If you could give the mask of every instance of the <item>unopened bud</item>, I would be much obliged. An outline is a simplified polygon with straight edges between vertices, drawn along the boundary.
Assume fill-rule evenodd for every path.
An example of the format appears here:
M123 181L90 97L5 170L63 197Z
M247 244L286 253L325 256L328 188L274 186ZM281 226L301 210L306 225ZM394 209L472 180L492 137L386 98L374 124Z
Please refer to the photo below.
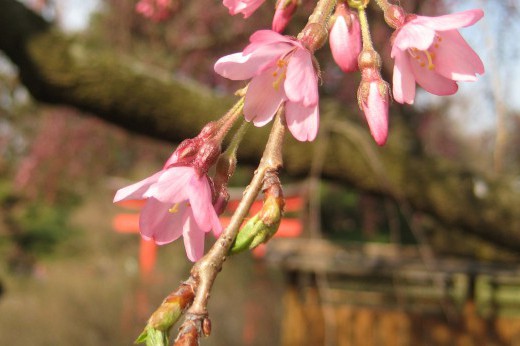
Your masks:
M263 189L264 193L264 202L261 210L244 225L238 234L230 251L232 254L241 252L247 249L252 249L263 243L267 242L277 231L282 218L285 204L281 187L278 177L275 172L268 172L265 177Z
M393 28L398 28L402 26L405 22L406 14L403 8L399 6L395 5L390 5L385 9L384 16L386 23Z
M156 311L151 316L143 333L137 338L136 343L140 343L145 342L150 345L168 345L168 334L170 329L178 320L184 311L192 302L194 298L194 294L193 287L188 284L182 284L177 290L173 292L167 297L165 299Z
M338 66L345 72L351 72L358 69L358 57L360 53L362 45L361 40L361 32L359 19L357 14L349 9L345 2L337 5L335 13L331 19L330 23L331 29L329 39L330 48L334 59Z
M298 0L278 0L276 5L276 9L272 24L272 30L280 33L286 28L298 6Z
M209 336L211 333L211 320L207 317L206 316L203 320L202 325L202 330L205 336Z

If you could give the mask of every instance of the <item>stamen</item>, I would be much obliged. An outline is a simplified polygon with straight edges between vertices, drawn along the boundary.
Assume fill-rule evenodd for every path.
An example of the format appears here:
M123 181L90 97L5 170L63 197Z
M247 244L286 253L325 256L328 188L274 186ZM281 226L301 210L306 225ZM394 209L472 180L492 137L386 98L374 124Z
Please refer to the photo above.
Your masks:
M428 60L428 68L429 70L433 70L435 67L435 65L433 63L434 54L429 52L430 51L424 51L425 54Z
M274 75L272 76L276 78L272 85L275 90L278 90L281 84L285 79L286 75L286 68L288 64L286 60L281 59L276 62L276 64L278 68L273 74Z
M167 211L173 214L178 212L179 210L179 203L176 203Z

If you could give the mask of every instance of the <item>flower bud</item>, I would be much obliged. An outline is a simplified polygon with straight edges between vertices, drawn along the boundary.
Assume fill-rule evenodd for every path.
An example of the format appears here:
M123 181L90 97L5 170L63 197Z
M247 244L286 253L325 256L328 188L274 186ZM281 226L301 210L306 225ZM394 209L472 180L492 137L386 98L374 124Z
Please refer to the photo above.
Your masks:
M286 28L298 6L298 0L278 0L276 7L275 16L274 14L272 25L272 30L281 33Z
M381 63L381 59L378 53L372 49L362 50L358 60L358 64L361 71L361 81L357 96L360 109L362 109L370 129L371 134L377 144L381 146L385 144L388 136L388 114L390 94L390 89L388 84L382 78L380 73Z
M341 3L336 6L336 11L331 20L331 29L329 39L330 48L334 59L338 66L345 72L350 72L358 70L358 57L362 49L360 22L357 13L351 11L345 3Z
M259 245L268 241L277 231L281 221L283 214L285 203L282 190L279 179L276 172L267 172L264 181L263 192L264 190L264 199L262 209L244 225L238 234L230 251L233 254L241 252L247 249L253 249Z
M371 134L377 144L381 146L385 144L388 136L388 121L389 99L390 90L388 84L380 78L367 81L362 80L362 81L358 90L358 102L365 115Z
M406 14L403 8L399 6L395 5L390 5L385 9L384 16L386 23L393 28L398 28L402 26L405 22Z

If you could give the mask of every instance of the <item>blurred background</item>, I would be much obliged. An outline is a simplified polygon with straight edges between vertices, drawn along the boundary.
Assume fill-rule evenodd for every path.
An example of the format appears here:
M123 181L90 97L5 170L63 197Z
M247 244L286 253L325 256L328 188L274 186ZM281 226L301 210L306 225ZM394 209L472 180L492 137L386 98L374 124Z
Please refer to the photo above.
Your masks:
M307 153L312 157L306 167L290 164L283 180L292 203L280 236L260 251L230 257L216 282L209 308L214 332L202 344L206 345L520 345L520 282L519 249L520 140L517 134L520 128L518 9L516 0L400 1L406 9L429 16L483 7L486 18L461 33L482 58L487 72L475 83L461 83L457 95L442 98L419 92L413 108L392 104L390 139L388 147L378 148L370 140L355 98L360 76L343 74L331 59L327 45L317 53L323 76L322 94L323 106L342 110L331 122L324 121L316 144ZM114 191L157 170L177 145L163 136L149 136L145 124L131 132L100 119L91 107L39 93L30 80L39 70L30 70L6 44L11 34L1 29L0 38L0 340L7 345L131 345L151 313L191 270L180 241L157 249L141 242L135 230L136 206L119 207L111 204ZM230 16L220 2L172 0L171 17L160 24L143 18L134 12L135 0L27 0L22 3L69 43L72 54L81 58L96 50L147 66L154 74L190 83L202 83L217 95L230 95L239 85L215 75L212 66L218 57L242 50L253 31L270 26L274 3L268 0L249 20ZM436 172L447 172L445 178L431 175L437 184L468 185L470 207L460 210L454 205L452 217L439 206L451 206L451 198L434 202L435 192L425 194L426 203L355 178L345 178L326 167L335 143L331 136L344 137L356 149L346 164L355 168L363 156L369 161L366 176L384 185L394 171L417 169L417 175L428 166L400 165L407 161L436 162ZM392 63L388 41L391 34L375 6L369 12L375 44L384 58L385 80L391 80ZM248 155L232 180L236 199L250 179L254 168ZM314 3L304 0L287 32L294 35L302 28ZM130 102L146 93L146 82L142 89L122 90ZM0 1L0 13L18 1ZM201 126L192 125L192 135L197 133ZM453 171L462 179L450 181ZM480 217L488 220L479 228Z

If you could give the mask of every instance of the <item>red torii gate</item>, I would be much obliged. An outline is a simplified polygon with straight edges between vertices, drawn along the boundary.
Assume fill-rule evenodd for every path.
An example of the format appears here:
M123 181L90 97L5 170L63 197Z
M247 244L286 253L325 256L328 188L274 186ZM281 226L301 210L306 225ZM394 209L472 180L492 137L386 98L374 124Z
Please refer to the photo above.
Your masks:
M118 213L113 219L113 229L119 233L139 233L139 212L146 200L131 200L118 203L119 206L132 210L134 212ZM141 237L139 251L139 264L140 278L144 281L151 276L156 263L157 253L157 245L151 240L146 240ZM296 217L284 217L281 222L275 237L296 237L300 235L304 229L300 218ZM291 196L285 198L285 209L286 213L292 213L302 211L304 204L303 197L299 195ZM224 228L229 224L230 218L230 214L236 210L240 201L239 199L231 199L225 213L219 218ZM253 203L248 216L255 215L262 207L262 201L258 200ZM265 245L263 244L253 251L254 256L258 258L262 257L265 253Z

